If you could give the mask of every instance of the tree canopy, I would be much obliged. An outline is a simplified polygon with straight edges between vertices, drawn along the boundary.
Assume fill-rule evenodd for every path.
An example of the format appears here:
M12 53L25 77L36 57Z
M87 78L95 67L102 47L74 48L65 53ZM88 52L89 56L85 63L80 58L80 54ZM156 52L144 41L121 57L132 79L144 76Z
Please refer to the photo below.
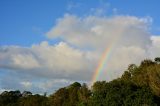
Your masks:
M33 94L29 91L24 91L22 94L19 90L11 91L5 91L0 94L0 106L159 106L160 104L160 66L159 61L160 63L160 58L158 57L153 61L149 59L146 59L141 62L139 66L132 64L129 65L120 78L115 79L109 82L105 81L98 81L94 83L90 89L88 88L87 84L80 84L79 82L75 82L72 84L68 86L59 89L55 92L52 94L48 96L45 95Z

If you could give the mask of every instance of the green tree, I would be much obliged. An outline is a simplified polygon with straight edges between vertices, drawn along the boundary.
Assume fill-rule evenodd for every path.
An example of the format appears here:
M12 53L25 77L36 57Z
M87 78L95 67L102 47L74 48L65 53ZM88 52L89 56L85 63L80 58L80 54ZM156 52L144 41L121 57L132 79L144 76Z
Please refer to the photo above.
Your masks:
M149 78L149 85L154 93L158 96L160 96L160 66L158 65L154 65L156 66L152 66L147 69L148 74Z
M90 96L91 96L91 92L88 88L87 84L84 83L81 87L78 92L79 102L80 100L79 105L83 106L87 106L88 101Z
M51 95L49 99L50 99L50 104L54 106L68 106L65 104L67 104L69 100L68 101L69 97L69 91L65 88L61 88L57 91L52 95Z
M127 71L125 71L122 76L121 79L125 80L126 81L130 81L131 79L131 73Z
M49 106L48 98L44 96L42 96L38 94L34 95L32 95L25 97L19 99L19 106Z
M140 67L143 67L150 66L155 64L155 62L153 62L153 61L149 59L146 59L142 61L140 65Z
M79 103L78 92L80 90L81 86L81 84L77 82L75 82L68 87L69 95L69 105L71 106L75 106Z
M159 64L160 62L160 57L157 57L153 60L155 60L155 62Z
M18 90L14 91L11 91L7 92L9 91L4 91L0 96L0 106L16 106L17 104L18 99L21 97L21 92Z
M91 89L92 93L92 95L89 101L89 106L103 106L105 102L105 100L106 94L108 89L106 88L107 84L106 81L98 81L94 83L92 87L92 91Z

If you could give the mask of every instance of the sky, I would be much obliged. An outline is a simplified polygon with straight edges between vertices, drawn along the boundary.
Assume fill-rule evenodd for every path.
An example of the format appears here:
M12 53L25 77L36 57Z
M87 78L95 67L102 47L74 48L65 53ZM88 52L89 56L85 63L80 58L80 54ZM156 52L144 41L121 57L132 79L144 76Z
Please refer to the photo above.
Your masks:
M0 92L7 90L22 90L20 91L28 90L34 93L42 93L46 92L51 93L60 88L70 84L76 81L89 84L99 80L105 80L109 81L114 79L120 77L127 68L129 64L133 63L138 65L142 59L153 59L159 56L160 52L160 24L159 5L160 1L158 0L115 0L0 0ZM95 73L97 69L98 73Z

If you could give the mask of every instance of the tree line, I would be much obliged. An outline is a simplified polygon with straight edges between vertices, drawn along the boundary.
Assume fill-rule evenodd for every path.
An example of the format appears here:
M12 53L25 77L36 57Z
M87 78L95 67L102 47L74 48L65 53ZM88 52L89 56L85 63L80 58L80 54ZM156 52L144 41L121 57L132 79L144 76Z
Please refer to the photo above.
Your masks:
M87 84L80 84L79 82L75 82L72 84L68 86L59 89L54 93L48 96L46 96L46 92L44 95L34 94L28 91L24 91L22 94L19 90L13 91L5 91L0 94L0 106L160 106L160 59L158 56L154 61L149 59L146 59L141 62L139 66L138 66L134 64L130 64L121 77L108 82L104 81L98 81L94 83L90 89L88 88Z

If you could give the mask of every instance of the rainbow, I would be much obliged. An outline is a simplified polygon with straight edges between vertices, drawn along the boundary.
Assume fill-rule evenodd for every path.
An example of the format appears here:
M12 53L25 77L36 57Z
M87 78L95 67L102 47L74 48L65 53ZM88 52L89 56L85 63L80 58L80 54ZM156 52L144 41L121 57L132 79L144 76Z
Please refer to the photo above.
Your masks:
M92 75L91 84L90 82L91 86L95 81L96 83L96 80L98 80L100 74L103 70L105 65L106 66L107 65L107 61L108 61L111 55L111 53L112 53L115 46L118 42L120 40L121 36L116 36L118 37L114 38L112 42L106 49L102 54L102 55L98 63L98 65L95 71L94 72L93 77Z
M94 73L92 78L91 83L92 84L97 80L104 67L106 64L106 63L110 56L112 50L110 49L112 48L107 48L102 55L99 62L97 67Z

